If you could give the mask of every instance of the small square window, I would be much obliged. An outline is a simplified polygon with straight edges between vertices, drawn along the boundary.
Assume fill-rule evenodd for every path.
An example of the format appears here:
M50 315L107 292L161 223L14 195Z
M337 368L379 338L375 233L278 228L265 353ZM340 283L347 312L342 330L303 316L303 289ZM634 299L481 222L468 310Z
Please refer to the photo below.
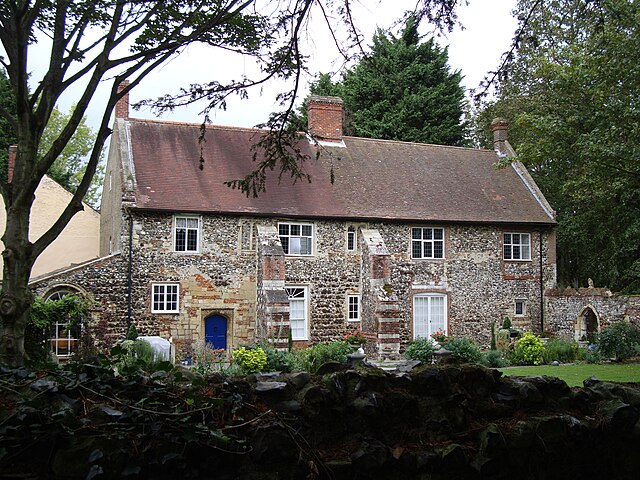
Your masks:
M313 226L310 224L284 223L280 223L278 226L280 240L285 254L290 255L310 256L313 255Z
M347 295L347 307L348 313L347 317L348 321L360 321L360 295Z
M151 313L179 313L179 284L164 283L152 284Z
M515 300L514 316L525 316L526 312L526 304L524 300Z
M504 260L531 260L531 239L529 233L504 233L503 237L504 251Z

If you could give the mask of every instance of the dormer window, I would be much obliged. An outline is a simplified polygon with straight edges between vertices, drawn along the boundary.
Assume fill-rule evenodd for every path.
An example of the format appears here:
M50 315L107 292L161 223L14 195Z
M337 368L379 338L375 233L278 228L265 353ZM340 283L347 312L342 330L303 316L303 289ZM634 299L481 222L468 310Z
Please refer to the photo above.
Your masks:
M199 252L200 232L200 221L199 217L191 216L176 216L174 219L174 251L179 252L186 252L195 253Z
M309 256L313 255L313 224L291 223L279 223L278 226L280 240L285 254L288 255Z

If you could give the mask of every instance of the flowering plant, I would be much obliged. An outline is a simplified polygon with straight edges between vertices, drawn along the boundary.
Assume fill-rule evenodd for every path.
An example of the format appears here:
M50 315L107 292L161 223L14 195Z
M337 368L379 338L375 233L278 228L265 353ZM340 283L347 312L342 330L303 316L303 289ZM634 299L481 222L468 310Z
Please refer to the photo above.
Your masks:
M353 345L360 345L366 343L366 339L363 333L358 329L351 333L345 335L343 339L346 342Z
M440 344L443 344L449 341L450 339L447 335L445 331L441 329L440 329L435 332L431 334L431 338L436 342Z

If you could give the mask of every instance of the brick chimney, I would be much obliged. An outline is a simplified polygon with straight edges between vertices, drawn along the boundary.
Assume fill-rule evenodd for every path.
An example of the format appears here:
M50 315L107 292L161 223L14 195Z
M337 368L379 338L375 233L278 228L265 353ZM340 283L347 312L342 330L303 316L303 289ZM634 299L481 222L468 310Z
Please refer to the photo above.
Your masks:
M339 142L342 138L343 102L340 97L311 95L307 100L308 122L308 128L310 135L319 140Z
M116 103L115 110L115 118L129 119L129 94L128 92ZM120 92L131 83L127 80L123 80L118 86L118 92Z
M15 166L15 163L17 155L18 145L10 145L8 149L7 170L7 183L11 183Z
M508 131L509 125L507 121L503 118L495 118L491 123L491 128L493 133L494 145L494 149L498 152L503 155L510 156L513 150L508 141Z

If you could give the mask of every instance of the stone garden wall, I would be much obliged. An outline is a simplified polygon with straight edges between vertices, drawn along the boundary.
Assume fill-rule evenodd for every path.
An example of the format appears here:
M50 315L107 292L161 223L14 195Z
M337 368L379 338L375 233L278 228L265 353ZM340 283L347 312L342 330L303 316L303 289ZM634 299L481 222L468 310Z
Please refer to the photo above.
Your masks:
M590 288L569 289L550 289L545 292L545 300L548 320L545 329L557 335L572 339L580 340L576 336L576 323L582 322L584 315L592 312L597 322L598 331L610 324L619 321L629 321L640 324L640 296L634 296L615 294L605 288Z
M86 365L80 381L61 374L25 379L24 371L3 371L3 379L14 388L6 390L6 407L0 439L0 470L9 478L212 478L219 480L256 480L305 479L309 480L484 479L586 479L633 480L640 470L640 389L638 384L616 384L587 379L584 388L569 388L565 382L553 377L502 377L500 372L470 365L450 366L408 365L400 372L388 373L374 367L324 364L317 375L272 373L233 378L214 375L205 378L183 367L121 382L114 378L100 379L105 371ZM192 407L181 405L191 399Z

